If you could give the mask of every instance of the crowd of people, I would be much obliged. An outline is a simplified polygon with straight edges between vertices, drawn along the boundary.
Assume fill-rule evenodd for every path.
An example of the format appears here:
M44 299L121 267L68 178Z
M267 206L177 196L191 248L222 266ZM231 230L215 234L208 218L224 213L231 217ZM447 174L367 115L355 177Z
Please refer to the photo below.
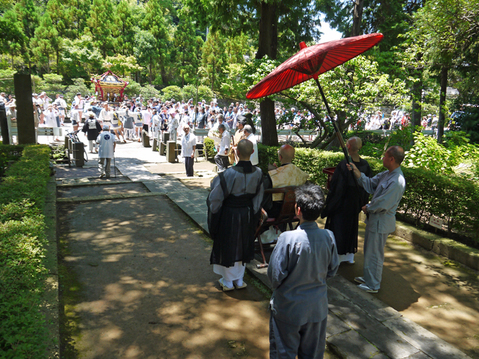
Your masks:
M190 128L211 129L218 126L217 116L221 115L227 130L236 130L238 116L250 113L256 117L260 112L256 110L252 111L242 104L235 102L226 107L219 108L216 99L208 103L204 100L195 104L193 99L186 101L176 101L172 99L165 102L155 98L147 99L139 97L129 99L126 95L121 103L110 103L98 100L95 96L84 96L80 93L76 94L69 105L62 94L56 94L54 100L45 93L44 92L32 94L34 110L35 127L43 126L48 127L63 127L66 118L69 118L76 132L92 115L99 121L100 125L108 124L119 141L141 141L141 136L143 129L155 138L159 136L164 132L169 132L173 140L179 139L184 132L184 125L187 124ZM0 93L0 102L4 102L8 119L13 122L16 118L16 102L13 96Z
M399 110L393 110L388 117L382 111L377 111L377 113L370 115L364 115L354 124L350 125L350 130L358 129L371 130L388 130L403 129L411 125L411 118L409 113ZM423 130L431 130L435 132L438 126L438 117L434 114L429 114L423 117L420 124ZM449 122L448 127L449 129L450 124Z

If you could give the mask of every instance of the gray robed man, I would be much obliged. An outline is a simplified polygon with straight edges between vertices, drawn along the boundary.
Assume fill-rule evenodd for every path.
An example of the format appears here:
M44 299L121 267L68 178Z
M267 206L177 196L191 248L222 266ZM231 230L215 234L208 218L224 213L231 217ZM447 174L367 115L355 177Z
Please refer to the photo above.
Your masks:
M104 177L109 178L110 176L111 159L114 157L114 153L116 144L115 142L116 140L115 135L109 132L109 126L105 124L103 127L103 132L97 136L96 142L99 144L98 164L99 163L100 178Z
M234 166L229 168L214 178L211 184L211 191L207 199L208 213L208 224L210 235L214 242L210 259L214 272L222 276L219 281L223 291L227 291L247 287L243 280L245 264L254 258L254 234L259 221L263 191L263 177L261 169L252 165L249 160L253 150L253 144L245 139L239 142L236 150L240 161Z
M370 293L377 293L380 287L384 258L384 249L388 235L395 231L396 214L396 210L405 190L406 182L400 166L404 158L404 149L398 146L391 146L384 154L382 159L383 164L387 171L382 172L371 178L360 172L354 164L348 165L348 169L353 170L358 182L368 193L373 194L371 201L362 208L363 212L367 214L364 248L364 255L363 276L354 278L356 282L360 283L358 287L363 290Z
M328 307L326 279L335 275L339 265L339 258L337 252L333 233L325 229L320 229L315 221L319 216L324 205L324 196L320 186L307 184L299 187L295 191L296 199L295 212L300 220L300 224L296 230L284 232L279 237L271 256L268 268L268 276L272 284L273 294L270 303L271 308L270 331L270 358L295 359L297 354L299 359L313 358L318 359L323 358L325 348L326 328Z

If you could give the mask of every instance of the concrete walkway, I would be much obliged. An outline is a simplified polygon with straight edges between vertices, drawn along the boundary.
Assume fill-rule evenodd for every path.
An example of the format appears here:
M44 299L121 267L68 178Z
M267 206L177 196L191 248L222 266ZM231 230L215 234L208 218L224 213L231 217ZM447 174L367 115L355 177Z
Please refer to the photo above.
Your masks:
M328 346L340 357L349 358L470 358L465 354L437 336L407 318L375 297L360 290L353 284L341 276L337 276L328 281L329 310L327 340ZM204 231L208 232L206 219L207 215L206 202L207 190L187 185L189 181L201 180L206 183L215 176L212 163L200 162L195 163L195 180L187 179L183 176L184 168L181 163L175 164L166 163L165 158L147 148L143 148L140 144L118 145L115 163L119 173L117 177L106 181L101 181L95 178L96 167L91 167L94 163L89 162L83 170L91 172L91 176L87 176L82 179L66 180L56 183L61 186L86 186L90 184L107 183L141 182L153 194L165 194ZM265 269L258 270L255 263L250 263L247 270L269 287ZM75 198L65 198L58 201L75 201ZM129 193L123 193L124 197Z

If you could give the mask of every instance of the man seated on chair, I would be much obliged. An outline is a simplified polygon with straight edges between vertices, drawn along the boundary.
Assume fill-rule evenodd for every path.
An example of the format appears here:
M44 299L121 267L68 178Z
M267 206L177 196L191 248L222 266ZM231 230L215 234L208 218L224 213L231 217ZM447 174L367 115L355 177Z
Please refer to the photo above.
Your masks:
M268 175L265 177L264 184L265 189L272 188L279 188L289 186L299 186L304 184L308 180L309 175L291 163L295 154L295 148L287 144L280 147L278 151L278 158L281 166L269 165ZM266 195L263 201L263 208L267 213L269 218L275 218L280 214L284 198L284 193L276 193L272 194Z

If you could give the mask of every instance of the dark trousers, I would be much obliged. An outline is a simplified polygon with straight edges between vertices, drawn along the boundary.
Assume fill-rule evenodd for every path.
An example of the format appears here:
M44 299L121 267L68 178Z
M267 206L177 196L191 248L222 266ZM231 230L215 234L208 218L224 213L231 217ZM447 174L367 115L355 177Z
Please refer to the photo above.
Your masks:
M322 359L324 354L325 348L326 330L327 318L320 322L312 323L307 323L303 325L293 325L276 320L271 313L270 322L270 359L295 359L297 354L298 359Z
M194 175L193 166L194 162L194 158L190 157L184 157L185 163L186 174L188 177L192 177Z
M216 164L218 168L218 172L222 172L226 170L228 168L229 164L229 158L230 157L217 154L216 154L214 158Z

